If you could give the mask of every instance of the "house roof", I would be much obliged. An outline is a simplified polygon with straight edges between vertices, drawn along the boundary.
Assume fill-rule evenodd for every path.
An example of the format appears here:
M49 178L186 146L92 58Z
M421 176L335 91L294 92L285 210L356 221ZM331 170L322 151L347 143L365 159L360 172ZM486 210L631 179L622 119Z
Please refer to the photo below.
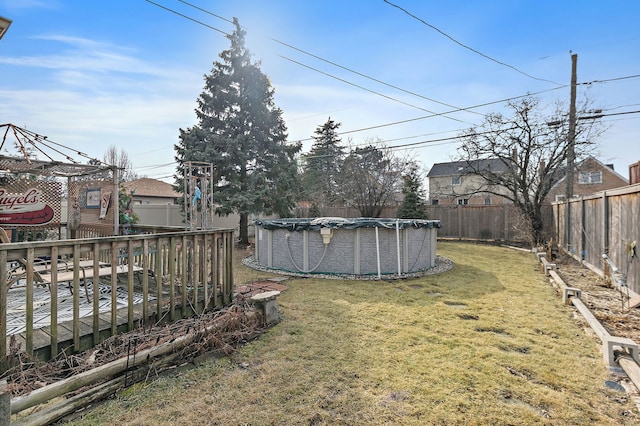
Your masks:
M427 176L428 177L454 176L467 174L475 170L491 170L495 172L502 172L507 171L507 168L501 159L479 159L481 160L460 161L441 163L435 163L431 168Z
M181 193L176 192L171 184L158 180L150 178L141 178L132 181L126 182L123 185L127 193L132 193L136 196L157 197L168 198L178 198L183 197Z
M607 169L611 174L615 176L622 181L624 181L626 186L629 182L629 180L617 172L609 165L603 163L596 158L592 156L588 156L574 166L576 171L580 171L581 167L583 167L591 162L595 162L601 169ZM556 187L565 182L566 178L566 169L564 169L562 175L558 180L552 187L552 189Z

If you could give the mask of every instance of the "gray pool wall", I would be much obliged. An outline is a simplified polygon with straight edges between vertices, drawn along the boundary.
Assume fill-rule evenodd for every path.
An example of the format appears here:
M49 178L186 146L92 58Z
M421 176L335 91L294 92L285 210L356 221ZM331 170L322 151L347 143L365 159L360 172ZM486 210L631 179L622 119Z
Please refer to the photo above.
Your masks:
M326 228L295 230L271 227L267 229L256 222L255 260L260 264L268 268L297 273L322 274L375 275L407 274L425 270L435 266L438 221L437 226L410 227L412 226L394 227L393 220L388 219L385 227ZM329 244L324 244L321 232L331 232Z

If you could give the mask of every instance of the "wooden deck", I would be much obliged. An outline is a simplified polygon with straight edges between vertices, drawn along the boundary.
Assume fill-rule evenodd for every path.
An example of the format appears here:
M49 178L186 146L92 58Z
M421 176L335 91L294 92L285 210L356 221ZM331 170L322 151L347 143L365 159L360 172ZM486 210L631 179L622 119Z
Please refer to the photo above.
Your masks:
M51 325L34 328L32 337L33 355L42 360L47 360L53 357L54 353L83 351L93 347L113 334L111 305L110 300L102 299L97 317L98 325L98 333L94 333L94 323L95 319L92 310L79 318L79 347L74 349L74 328L72 319L58 322L57 327L57 333L52 333ZM124 333L131 330L128 326L133 322L133 330L145 324L155 324L160 317L159 323L163 324L181 318L185 318L193 314L193 310L190 305L183 311L182 306L176 305L174 311L174 317L172 318L168 309L157 315L155 310L149 310L145 319L142 295L142 285L134 286L134 300L139 300L139 303L135 303L132 310L122 303L118 303L115 310L116 326L116 333ZM7 335L7 354L10 355L12 346L11 341L14 340L23 351L26 346L26 331ZM157 297L155 293L148 293L147 302L154 306ZM57 350L52 352L52 335L57 335ZM163 294L163 305L168 306L169 294ZM156 288L155 279L150 278L150 288ZM63 317L70 317L68 310L71 306L63 306L67 311ZM198 304L199 309L203 307L204 301L200 300ZM175 295L180 300L181 294ZM58 312L62 311L59 304Z
M24 259L25 277L19 281L0 281L0 330L7 338L0 342L0 351L9 354L3 369L11 365L17 344L20 350L44 360L51 358L63 351L68 354L88 349L110 336L137 328L143 325L162 324L231 304L233 293L232 264L233 230L210 230L62 241L0 244L0 276L8 276L9 264ZM68 270L55 268L45 273L47 280L39 283L34 272L37 258L64 259L71 265ZM98 291L93 291L93 277L99 277ZM16 319L20 314L24 324L21 329Z

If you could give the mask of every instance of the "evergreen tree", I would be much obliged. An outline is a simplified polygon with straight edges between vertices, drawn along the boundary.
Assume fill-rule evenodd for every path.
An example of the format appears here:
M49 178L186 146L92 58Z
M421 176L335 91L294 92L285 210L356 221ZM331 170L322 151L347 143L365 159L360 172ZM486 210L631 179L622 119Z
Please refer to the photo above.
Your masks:
M404 196L403 200L397 212L398 218L409 219L428 219L427 213L425 207L425 197L418 165L415 163L411 163L407 172L403 177L404 179L403 187L402 191Z
M308 154L304 156L305 161L303 183L307 198L320 207L331 206L341 199L341 192L337 183L344 154L344 149L337 131L341 124L335 122L329 118L327 122L317 128L313 137L315 141Z
M220 54L221 61L214 62L211 73L205 76L205 87L198 99L196 112L198 124L185 130L180 129L179 144L175 146L176 158L179 163L177 183L180 184L184 161L199 161L213 163L216 185L214 193L217 214L225 215L236 213L240 216L239 245L248 245L248 218L250 214L278 214L286 217L294 206L298 194L296 154L301 150L301 144L286 145L287 131L282 115L282 111L274 105L274 91L267 76L262 73L257 62L253 62L249 51L245 46L245 32L234 17L235 30L228 38L232 46Z

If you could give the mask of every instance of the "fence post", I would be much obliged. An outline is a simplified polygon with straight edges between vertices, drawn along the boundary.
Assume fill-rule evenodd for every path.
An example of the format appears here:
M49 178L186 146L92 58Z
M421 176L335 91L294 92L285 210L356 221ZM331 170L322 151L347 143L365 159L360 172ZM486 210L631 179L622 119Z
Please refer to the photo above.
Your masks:
M510 206L508 205L503 205L504 213L504 236L503 240L505 241L509 241L509 212Z
M582 260L585 260L587 255L586 250L587 250L586 239L586 220L585 203L584 196L581 196L580 199L581 216L580 237L580 255Z
M610 241L609 236L610 227L609 220L608 197L607 192L603 190L602 200L602 204L603 212L602 216L603 218L602 222L603 230L602 228L603 236L603 245L602 249L604 254L609 254L609 245Z
M458 239L462 240L462 214L461 205L457 204L459 205L456 205L457 215L456 214L457 220L457 229Z

